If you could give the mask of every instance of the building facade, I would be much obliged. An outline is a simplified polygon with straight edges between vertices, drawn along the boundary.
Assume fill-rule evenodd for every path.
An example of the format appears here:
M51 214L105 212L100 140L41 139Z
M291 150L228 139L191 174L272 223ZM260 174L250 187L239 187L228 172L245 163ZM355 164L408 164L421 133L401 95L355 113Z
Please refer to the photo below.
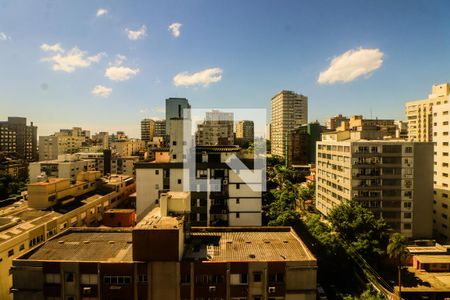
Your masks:
M156 127L156 123L154 120L150 119L145 119L141 121L141 140L147 143L153 140L153 137L157 135L155 133Z
M20 117L8 117L8 121L0 121L0 151L17 152L18 158L27 160L28 161L33 161L38 160L37 143L37 127L33 125L32 121L29 126L27 123L26 118Z
M430 143L423 143L394 140L359 140L355 141L348 139L340 140L327 135L317 144L316 208L326 216L332 208L346 201L357 201L374 213L376 217L383 217L392 228L408 237L421 238L430 238L432 234L432 211L433 185L432 181L433 165L432 156L434 146Z
M72 154L80 151L83 145L85 145L88 140L90 140L90 131L83 130L79 127L74 127L71 129L62 129L58 132L52 135L48 136L39 136L39 160L54 160L58 158L58 155L65 154Z
M286 156L287 140L287 136L290 131L308 122L308 99L306 96L290 91L283 90L277 94L272 98L271 140L271 153L277 156L284 157Z
M305 124L293 130L288 133L287 148L287 162L288 166L297 165L301 165L314 164L316 160L316 144L321 138L321 134L325 127L317 123L308 123L310 124Z
M342 122L348 122L350 119L346 117L341 114L339 114L326 120L326 129L332 131L336 130L339 126L340 127Z
M196 140L197 145L207 146L226 145L234 145L234 133L233 129L234 125L234 113L223 112L216 110L210 112L206 112L206 116L204 122L197 125Z
M191 106L186 98L169 98L167 99L166 100L165 117L166 125L166 132L169 133L170 131L170 120L173 118L182 118L184 117L183 113L184 109L189 109L192 107Z
M156 120L155 123L155 137L162 137L166 136L166 120Z

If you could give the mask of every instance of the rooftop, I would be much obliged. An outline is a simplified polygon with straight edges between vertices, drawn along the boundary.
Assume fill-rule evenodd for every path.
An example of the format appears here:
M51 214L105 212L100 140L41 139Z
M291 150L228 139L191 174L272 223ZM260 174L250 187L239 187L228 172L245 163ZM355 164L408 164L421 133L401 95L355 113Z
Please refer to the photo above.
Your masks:
M132 262L132 235L130 230L122 229L120 230L116 229L112 230L97 228L72 228L48 241L40 247L33 251L27 253L18 259L57 261L88 261L127 262Z
M290 227L259 227L255 228L249 227L244 228L236 227L213 227L197 228L193 227L191 233L192 241L185 251L184 259L204 259L215 262L222 261L307 261L316 264L316 259Z
M176 217L168 216L162 217L160 207L154 207L135 227L135 229L147 229L145 230L152 229L178 229L183 227L183 217Z

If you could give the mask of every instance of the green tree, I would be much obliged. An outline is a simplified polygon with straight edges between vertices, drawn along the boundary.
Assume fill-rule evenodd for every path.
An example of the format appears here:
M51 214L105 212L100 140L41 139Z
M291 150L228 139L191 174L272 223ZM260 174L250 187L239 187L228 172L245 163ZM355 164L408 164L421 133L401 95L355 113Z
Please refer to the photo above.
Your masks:
M377 218L371 211L363 207L357 201L348 201L339 205L332 209L327 219L331 222L332 229L340 235L341 239L361 255L368 261L376 262L379 258L385 254L388 237L387 232L389 228L385 221L381 218Z
M389 239L389 243L387 247L387 252L388 256L396 262L398 271L399 298L401 299L401 287L402 283L401 278L402 263L404 258L408 255L407 244L407 240L402 234L398 233L393 233Z

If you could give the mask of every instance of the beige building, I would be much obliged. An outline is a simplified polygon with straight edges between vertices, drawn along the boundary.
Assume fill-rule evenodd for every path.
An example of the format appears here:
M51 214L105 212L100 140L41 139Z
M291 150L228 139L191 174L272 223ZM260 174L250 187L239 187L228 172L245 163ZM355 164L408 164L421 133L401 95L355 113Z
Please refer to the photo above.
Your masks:
M143 119L141 122L141 140L145 142L149 142L153 140L153 138L155 135L156 126L156 122L154 120L150 119Z
M450 166L450 145L449 147L450 139L450 114L450 103L444 104L433 106L433 130L434 152L434 226L437 238L448 241L450 237L450 212L449 208L450 204Z
M58 132L52 135L48 136L39 136L39 160L53 160L58 158L58 155L65 154L70 154L74 153L79 152L84 143L90 138L90 132L82 129L78 127L75 127L71 129L62 129Z
M272 97L272 110L271 133L271 153L281 157L285 157L286 153L287 134L292 130L304 124L308 123L308 99L306 96L290 91L284 90Z
M196 144L199 145L211 146L220 145L233 145L234 141L234 133L233 128L234 124L233 117L234 119L233 113L223 112L217 110L213 110L210 112L206 112L206 116L204 122L197 125L196 140Z
M113 153L119 156L125 157L126 156L131 156L139 154L141 152L145 152L146 150L146 143L143 141L139 139L128 139L124 140L118 140L110 143L111 147Z
M69 227L80 226L96 226L101 223L103 212L108 209L116 207L128 198L128 196L135 192L135 184L134 179L128 176L116 175L109 178L99 178L99 172L87 172L78 176L79 181L73 186L68 179L53 179L48 182L35 183L28 186L28 201L0 208L0 299L12 299L12 278L10 270L12 265L12 260L28 251L37 247L56 234L65 230ZM52 206L52 209L42 210L36 209ZM32 299L43 299L41 298L28 298ZM28 285L29 281L24 283Z
M407 102L405 105L406 109L406 115L408 119L408 137L410 140L423 141L432 141L434 145L434 184L433 219L435 237L440 240L449 241L450 237L450 213L448 208L450 204L449 197L450 193L449 166L450 162L449 155L450 150L449 145L450 140L449 135L450 129L449 125L450 119L449 113L450 109L449 99L450 95L450 83L438 84L432 86L432 92L427 99Z
M349 118L346 117L341 114L339 114L326 120L326 129L329 130L335 130L339 127L340 127L342 122L347 121L349 121Z
M427 99L410 101L405 104L405 109L408 122L408 140L429 142L433 141L433 108L434 106L448 103L450 95L450 85L447 83L443 84L432 85L432 92Z
M242 121L238 121L236 124L236 138L240 139L244 139L249 141L253 141L254 137L254 121L244 120Z
M410 142L401 140L350 140L348 131L328 134L323 134L323 140L317 143L316 208L326 216L333 207L347 201L357 201L370 210L378 217L383 217L392 228L408 237L421 238L430 238L432 234L432 209L433 187L432 180L433 164L432 159L433 145L429 143Z

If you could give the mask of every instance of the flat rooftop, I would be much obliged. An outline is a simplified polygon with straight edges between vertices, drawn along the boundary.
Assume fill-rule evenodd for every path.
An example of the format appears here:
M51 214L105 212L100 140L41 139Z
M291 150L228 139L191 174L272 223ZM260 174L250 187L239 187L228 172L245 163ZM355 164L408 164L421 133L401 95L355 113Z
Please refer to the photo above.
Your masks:
M450 263L450 255L417 255L416 258L420 263L430 264L434 264L439 263L446 264Z
M152 208L152 210L133 228L138 229L179 229L183 227L183 223L184 217L161 216L161 211L159 206Z
M97 262L101 261L106 262L132 262L132 234L130 230L123 229L119 230L115 229L113 230L97 228L93 229L85 228L72 228L48 241L40 247L27 253L18 259L57 261L80 261L84 262L88 261Z
M408 267L408 271L414 275L416 279L414 284L410 284L403 281L402 288L402 293L405 292L450 292L450 272L429 272L422 270L418 270L412 267Z
M223 261L309 261L316 265L316 259L296 234L288 227L259 227L255 228L249 227L244 228L238 227L197 227L193 227L191 233L191 244L186 249L184 259L202 259L202 255L208 261L216 262ZM201 246L198 247L200 241Z

